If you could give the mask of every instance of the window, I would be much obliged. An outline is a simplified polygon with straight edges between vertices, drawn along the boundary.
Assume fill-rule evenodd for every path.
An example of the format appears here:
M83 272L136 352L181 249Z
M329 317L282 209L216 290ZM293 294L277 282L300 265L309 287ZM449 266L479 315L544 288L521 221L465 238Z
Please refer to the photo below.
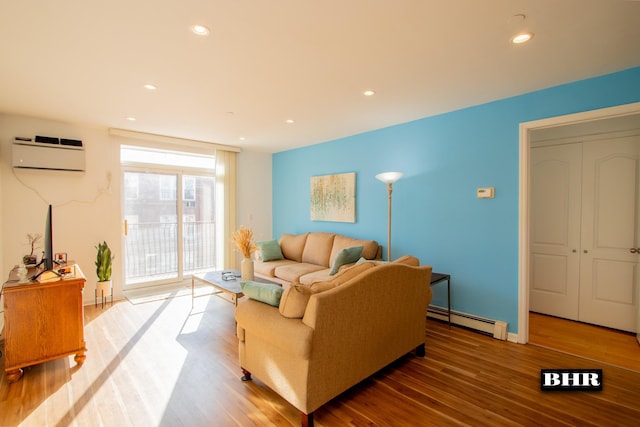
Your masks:
M176 181L173 176L165 176L159 175L159 187L160 197L159 195L160 200L165 200L172 201L176 200Z
M215 269L216 261L215 240L215 156L128 146L121 146L124 189L123 216L127 222L127 235L125 239L125 287L132 287L178 281L195 272Z
M183 180L184 185L183 186L183 200L188 201L196 201L196 177L184 177Z
M138 177L133 175L125 175L124 184L124 196L126 200L134 200L138 198L139 194Z

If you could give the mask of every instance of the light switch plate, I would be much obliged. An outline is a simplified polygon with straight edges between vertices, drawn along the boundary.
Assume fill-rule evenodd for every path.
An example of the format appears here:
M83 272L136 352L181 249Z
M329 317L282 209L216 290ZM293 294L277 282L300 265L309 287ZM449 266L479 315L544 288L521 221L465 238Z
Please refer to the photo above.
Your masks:
M478 188L477 191L477 198L494 198L495 196L495 192L494 187L487 187L483 188Z

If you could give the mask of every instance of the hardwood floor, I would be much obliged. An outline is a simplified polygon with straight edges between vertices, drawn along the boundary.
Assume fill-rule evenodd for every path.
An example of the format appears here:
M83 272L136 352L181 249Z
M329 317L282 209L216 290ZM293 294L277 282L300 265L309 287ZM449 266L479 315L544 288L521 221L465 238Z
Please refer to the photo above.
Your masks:
M212 296L197 298L195 309L191 312L191 298L183 297L137 305L124 301L101 309L86 307L87 361L77 368L70 357L31 367L19 382L7 384L4 374L0 380L0 426L7 426L292 426L299 425L299 412L256 379L249 383L240 382L232 304ZM315 412L316 426L372 425L381 426L451 426L582 425L607 426L636 425L640 415L640 374L540 347L505 342L432 320L427 320L427 356L423 359L407 355L341 395ZM540 392L540 368L603 368L604 387L602 392Z
M540 314L531 312L529 316L530 327L529 338L530 343L542 346L556 350L640 372L640 345L637 340L635 334Z

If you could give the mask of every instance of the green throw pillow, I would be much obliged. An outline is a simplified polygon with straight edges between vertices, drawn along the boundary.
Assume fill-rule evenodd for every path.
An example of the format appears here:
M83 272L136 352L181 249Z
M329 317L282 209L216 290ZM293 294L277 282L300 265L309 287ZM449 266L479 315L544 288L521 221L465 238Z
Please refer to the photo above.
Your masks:
M354 247L345 248L339 251L334 260L332 266L330 270L329 275L335 275L339 270L342 265L353 263L357 261L360 257L364 248L363 246L356 246Z
M279 244L276 240L270 240L268 241L261 241L256 243L261 253L262 262L263 261L281 260L285 258L284 257Z
M275 284L271 284L252 281L242 281L240 285L243 294L249 298L277 307L279 307L281 297L284 290L281 286Z

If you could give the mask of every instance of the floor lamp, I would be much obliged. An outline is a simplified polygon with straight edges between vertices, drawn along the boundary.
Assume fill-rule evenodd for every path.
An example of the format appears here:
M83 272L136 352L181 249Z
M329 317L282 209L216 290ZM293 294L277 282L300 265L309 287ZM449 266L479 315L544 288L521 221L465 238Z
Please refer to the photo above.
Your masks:
M392 206L392 187L393 183L400 179L404 175L400 172L386 172L375 175L377 179L387 184L388 198L388 226L387 241L388 245L387 254L387 260L391 263L391 228Z

